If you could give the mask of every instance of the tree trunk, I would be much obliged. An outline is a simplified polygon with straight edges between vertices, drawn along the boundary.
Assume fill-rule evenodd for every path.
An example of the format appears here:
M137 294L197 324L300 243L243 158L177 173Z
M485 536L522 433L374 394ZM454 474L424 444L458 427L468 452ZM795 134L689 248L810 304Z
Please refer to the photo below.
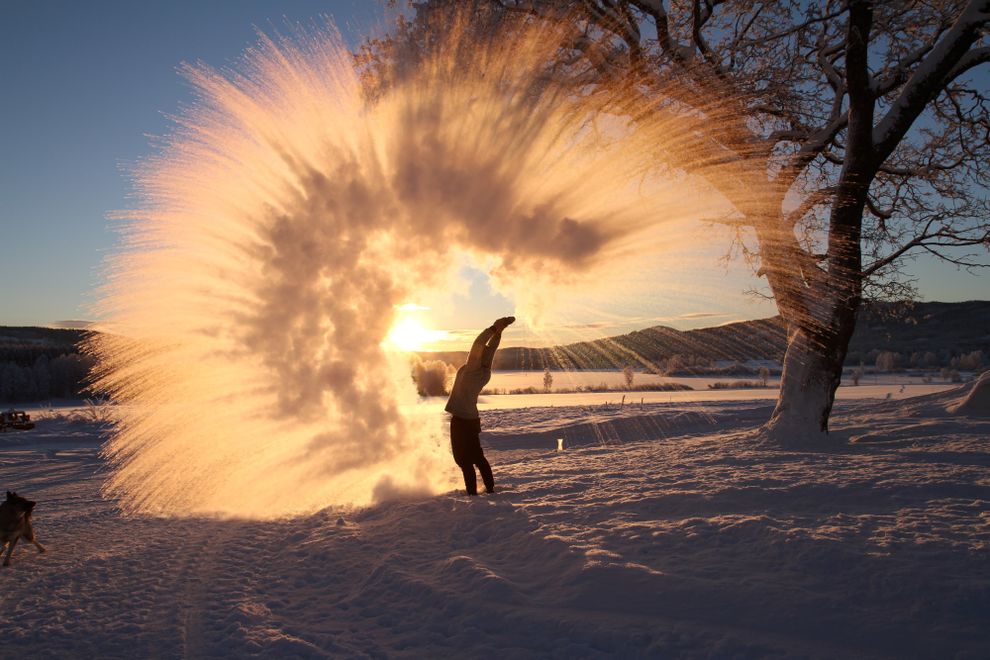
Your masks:
M843 365L856 320L858 300L853 304L839 305L833 311L823 332L811 330L801 324L792 324L788 334L788 345L785 353L779 397L771 418L765 428L768 436L778 444L790 444L820 439L828 433L828 425L836 390L840 383Z
M789 285L773 286L779 301L797 297L805 304L781 306L782 313L789 324L789 341L785 356L778 403L766 428L769 436L779 443L791 443L810 438L820 438L828 433L828 422L860 303L863 279L861 245L862 218L870 185L877 171L872 139L872 128L875 106L868 66L868 47L873 15L873 0L850 0L846 42L846 82L849 100L846 152L830 215L826 261L828 270L809 279L802 273L792 273ZM789 314L783 310L793 308L797 310ZM802 281L807 283L808 289L802 289Z

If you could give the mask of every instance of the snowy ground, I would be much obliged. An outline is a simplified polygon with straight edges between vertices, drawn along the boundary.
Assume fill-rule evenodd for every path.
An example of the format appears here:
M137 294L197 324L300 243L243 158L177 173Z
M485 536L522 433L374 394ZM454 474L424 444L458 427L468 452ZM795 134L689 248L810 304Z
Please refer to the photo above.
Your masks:
M9 657L594 657L990 657L990 418L951 416L944 410L957 391L909 399L839 401L831 446L804 451L765 448L749 432L769 415L769 401L673 402L605 409L600 406L487 410L483 440L502 492L473 499L452 493L422 501L389 504L354 512L326 511L309 517L272 523L189 519L122 518L98 493L105 467L98 455L99 433L92 423L57 417L30 433L0 435L0 484L39 501L35 525L48 554L19 546L12 567L0 571L0 656ZM558 436L568 444L564 452L551 451Z
M556 394L528 394L484 396L479 399L479 408L483 410L542 407L616 407L623 404L628 405L643 403L648 404L660 403L679 404L761 400L772 402L777 399L778 389L769 388L714 390L702 389L690 391L656 392L641 391ZM866 384L855 387L838 387L836 394L837 400L886 399L897 400L950 390L958 386L943 384ZM445 399L437 399L437 409L442 410Z
M581 387L597 387L602 384L618 389L625 386L625 376L621 370L584 370L580 371L552 371L552 389L575 389ZM888 373L876 373L872 370L861 377L861 386L886 387L890 390L898 391L900 385L923 386L932 384L947 387L952 386L950 382L941 378L938 370L928 372L923 375L919 371ZM662 383L676 383L701 391L708 390L712 384L760 380L756 375L710 376L662 376L655 374L636 372L634 376L634 386ZM510 390L532 387L542 392L544 384L544 371L495 371L487 387L491 389ZM849 390L848 397L857 398L852 381L853 369L847 368L843 375L844 390ZM744 365L755 370L763 365L778 373L781 365L768 361L749 361ZM770 394L775 397L779 387L779 376L767 378ZM972 379L973 373L964 372L959 375L964 380ZM933 383L924 383L925 376L929 377ZM732 363L725 363L720 366L728 366Z

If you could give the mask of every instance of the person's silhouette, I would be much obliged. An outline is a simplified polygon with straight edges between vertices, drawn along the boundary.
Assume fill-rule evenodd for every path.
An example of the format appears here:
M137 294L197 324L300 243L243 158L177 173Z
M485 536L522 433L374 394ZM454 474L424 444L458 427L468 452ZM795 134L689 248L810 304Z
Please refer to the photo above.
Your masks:
M451 414L450 425L451 446L454 459L463 472L467 495L477 495L477 484L474 466L478 467L488 493L494 492L494 479L491 467L484 455L480 442L480 417L477 406L478 395L491 378L492 367L495 353L499 345L503 330L516 320L511 316L498 319L492 325L481 332L474 342L465 364L458 369L445 410Z

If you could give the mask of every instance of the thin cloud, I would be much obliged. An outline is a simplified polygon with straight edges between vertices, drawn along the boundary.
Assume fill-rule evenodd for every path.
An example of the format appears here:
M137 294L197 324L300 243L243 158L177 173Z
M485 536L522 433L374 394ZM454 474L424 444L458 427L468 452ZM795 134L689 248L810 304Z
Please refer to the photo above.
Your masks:
M48 327L55 329L71 329L92 330L96 330L96 322L83 320L60 320L49 323Z
M598 329L612 327L618 327L623 324L612 322L587 322L589 323L571 324L565 325L560 327L567 329Z
M687 320L688 319L708 318L723 317L728 315L724 313L706 312L693 312L678 315L670 318Z

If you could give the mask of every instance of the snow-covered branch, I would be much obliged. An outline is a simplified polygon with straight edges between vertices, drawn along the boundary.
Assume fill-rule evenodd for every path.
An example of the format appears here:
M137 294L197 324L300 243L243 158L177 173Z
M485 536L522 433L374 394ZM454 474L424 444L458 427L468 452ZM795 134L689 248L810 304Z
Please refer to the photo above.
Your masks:
M960 60L948 73L946 83L954 80L964 73L981 64L990 62L990 47L983 47L974 49L968 52Z
M963 62L972 47L981 37L981 28L990 21L990 0L971 0L952 26L933 47L904 85L891 107L875 127L873 133L874 152L878 164L883 162L891 154L923 110L942 90L953 70Z

